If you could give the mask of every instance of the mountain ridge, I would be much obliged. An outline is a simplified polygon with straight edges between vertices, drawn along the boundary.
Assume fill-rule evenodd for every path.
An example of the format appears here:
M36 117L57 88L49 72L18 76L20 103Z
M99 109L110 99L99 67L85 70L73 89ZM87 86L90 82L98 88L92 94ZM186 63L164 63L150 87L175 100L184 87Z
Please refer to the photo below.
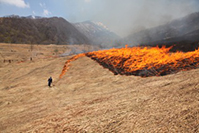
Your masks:
M26 43L31 44L35 43L36 44L90 44L90 40L78 30L70 23L66 20L60 17L61 18L55 17L48 18L44 18L36 17L39 19L33 19L32 16L24 17L14 16L10 16L12 17L1 17L0 20L0 31L1 29L0 38L0 42L11 43Z
M182 43L184 42L188 42L191 46L192 45L191 43L199 42L199 39L197 39L199 36L199 12L197 12L188 15L182 18L174 20L169 23L155 27L143 30L132 34L125 38L126 42L135 45L164 45L162 44L168 45L172 45L176 43L180 45L186 45ZM196 47L192 48L195 49L195 48Z
M113 32L108 29L103 23L99 22L88 21L84 21L84 22L75 23L73 24L79 31L85 35L91 40L93 44L97 45L101 45L103 47L110 47L114 45L117 40L119 40L120 37Z

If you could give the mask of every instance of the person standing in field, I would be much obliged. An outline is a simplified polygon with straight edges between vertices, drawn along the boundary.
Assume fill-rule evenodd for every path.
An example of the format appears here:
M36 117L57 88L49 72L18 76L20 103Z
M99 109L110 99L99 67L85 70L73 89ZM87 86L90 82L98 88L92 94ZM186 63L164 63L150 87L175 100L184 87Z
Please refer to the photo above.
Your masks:
M48 86L51 87L52 79L52 78L51 76L48 80Z

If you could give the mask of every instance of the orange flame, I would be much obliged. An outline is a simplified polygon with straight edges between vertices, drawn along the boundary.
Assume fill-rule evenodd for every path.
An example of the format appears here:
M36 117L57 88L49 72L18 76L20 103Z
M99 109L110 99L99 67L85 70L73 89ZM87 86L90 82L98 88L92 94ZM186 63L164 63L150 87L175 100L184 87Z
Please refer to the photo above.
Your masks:
M81 53L81 54L76 55L70 58L70 59L66 61L61 73L59 77L60 78L64 77L63 76L64 74L65 76L65 74L69 68L70 64L70 62L75 60L83 56L85 56L85 53Z
M192 52L182 53L184 52L169 53L170 48L166 48L164 45L162 48L156 47L143 47L145 48L137 47L129 48L126 46L125 48L117 49L114 48L109 50L105 50L86 53L84 55L85 55L95 60L105 67L109 68L112 71L116 74L136 75L143 76L165 75L168 74L175 72L196 68L199 66L199 49ZM79 56L82 57L81 53L80 55L77 55L73 58L77 59ZM68 61L67 61L65 65L66 65Z

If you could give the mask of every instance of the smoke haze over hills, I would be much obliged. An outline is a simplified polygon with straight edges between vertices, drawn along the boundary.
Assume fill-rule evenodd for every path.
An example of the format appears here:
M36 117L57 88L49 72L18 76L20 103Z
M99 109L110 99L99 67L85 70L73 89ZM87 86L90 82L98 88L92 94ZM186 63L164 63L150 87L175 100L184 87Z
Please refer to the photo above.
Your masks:
M169 47L174 45L174 49L185 51L193 50L193 51L199 47L199 38L198 40L199 34L199 12L195 12L179 19L177 19L168 23L167 24L151 28L144 30L131 34L126 38L123 41L123 43L126 43L132 45L151 45L155 46L158 45L160 46L165 45Z
M45 17L50 17L55 16L62 17L69 21L73 23L87 21L87 20L101 22L105 24L109 29L122 37L125 37L130 34L139 30L152 27L161 25L171 21L171 20L183 17L191 13L199 11L199 0L155 0L151 1L147 0L123 0L125 1L117 0L61 0L57 1L53 0L43 0L42 2L36 1L27 0L23 0L26 5L26 8L21 8L8 5L10 0L4 1L0 0L0 16L4 16L12 14L23 16L33 15Z
M152 27L167 23L174 19L182 17L193 12L197 10L196 8L197 8L194 1L189 1L183 0L179 1L173 0L175 1L167 0L169 1L161 0L150 1L142 0L139 1L135 0L125 0L125 2L121 2L120 0L115 0L114 3L109 1L105 2L106 3L105 10L103 11L108 11L108 13L103 14L107 14L102 18L104 22L109 28L114 30L117 33L122 36L125 36L132 32L135 32L140 29ZM104 13L99 13L99 17L102 14Z
M194 0L156 0L152 1L142 0L127 0L123 1L119 0L112 0L106 1L108 0L96 1L92 0L88 3L87 8L82 8L81 16L78 16L74 15L71 17L69 17L69 21L80 21L83 19L98 21L102 22L106 25L113 31L119 35L123 37L133 32L140 31L138 30L156 26L167 23L174 19L183 17L184 16L193 12L199 11L198 10L198 2Z

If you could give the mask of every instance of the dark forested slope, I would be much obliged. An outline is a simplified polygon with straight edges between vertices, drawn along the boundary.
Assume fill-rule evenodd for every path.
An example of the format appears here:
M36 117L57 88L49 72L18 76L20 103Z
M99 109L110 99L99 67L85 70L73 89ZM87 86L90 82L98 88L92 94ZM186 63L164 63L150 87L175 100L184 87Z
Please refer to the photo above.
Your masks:
M35 19L27 17L2 17L4 18L0 18L0 42L13 43L26 43L30 44L34 43L39 44L52 44L50 43L57 44L82 44L86 43L87 44L90 42L88 38L76 29L72 24L65 20L66 19L56 17L48 18L37 18Z

